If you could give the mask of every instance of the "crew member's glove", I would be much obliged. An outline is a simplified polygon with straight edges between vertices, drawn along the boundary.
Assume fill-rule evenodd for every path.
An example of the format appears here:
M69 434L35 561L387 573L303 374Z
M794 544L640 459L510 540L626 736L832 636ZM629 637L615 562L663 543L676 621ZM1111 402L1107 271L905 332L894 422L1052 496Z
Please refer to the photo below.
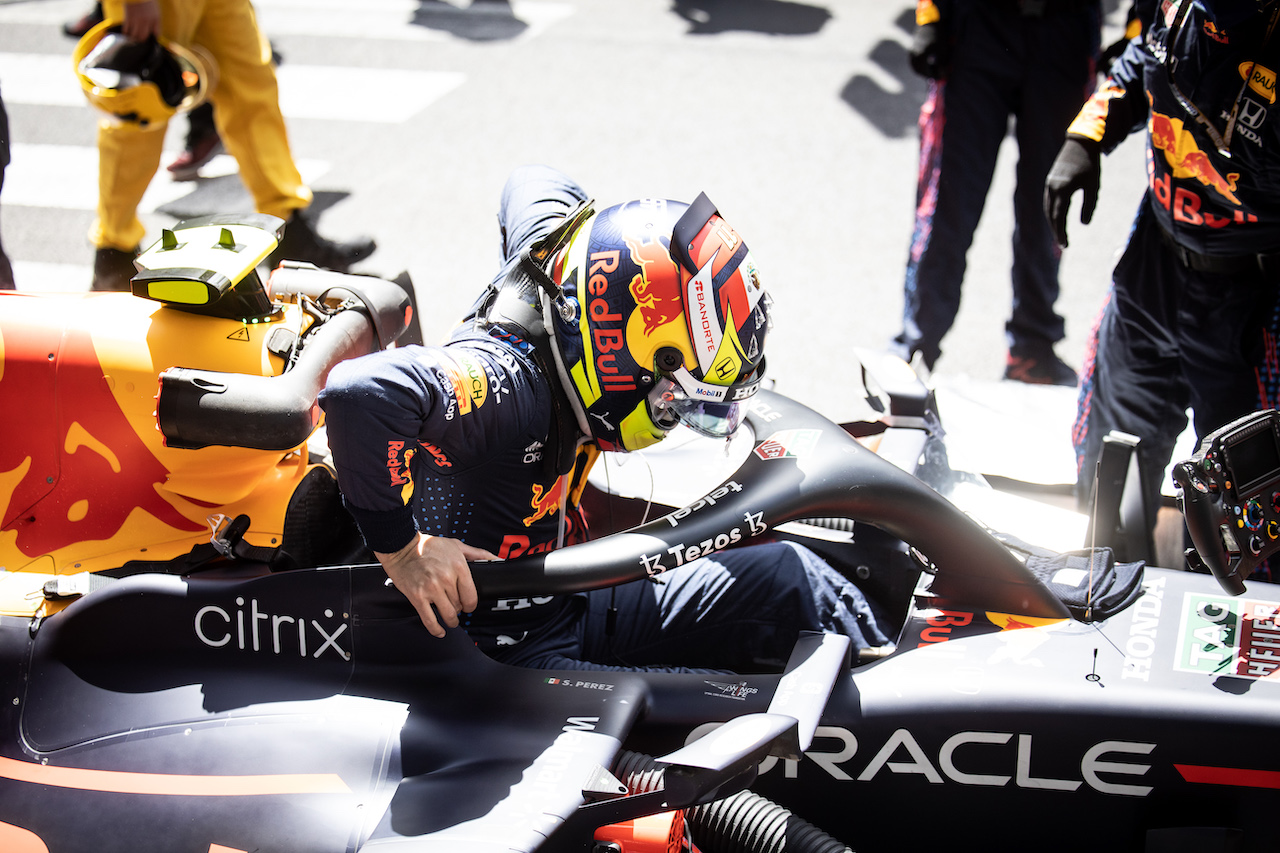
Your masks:
M1109 73L1112 66L1123 53L1131 40L1127 37L1122 37L1114 42L1103 50L1098 63L1098 69L1101 74L1105 76Z
M1066 225L1072 194L1083 189L1083 195L1080 219L1083 224L1089 224L1095 208L1100 185L1100 144L1086 137L1069 134L1058 154L1046 179L1044 195L1044 208L1057 242L1065 249L1068 245Z
M946 75L950 60L946 37L941 28L940 23L936 22L918 25L916 29L909 55L911 67L917 73L929 79L940 79Z

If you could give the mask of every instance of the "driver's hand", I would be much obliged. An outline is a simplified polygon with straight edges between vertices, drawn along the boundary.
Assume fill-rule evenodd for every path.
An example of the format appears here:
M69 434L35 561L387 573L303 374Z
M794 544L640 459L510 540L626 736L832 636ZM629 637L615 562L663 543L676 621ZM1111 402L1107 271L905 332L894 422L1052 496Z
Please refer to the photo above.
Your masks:
M456 627L459 623L459 614L473 611L479 603L468 561L498 560L497 556L483 549L467 545L455 539L419 534L408 545L393 554L374 552L391 581L408 599L417 611L424 625L432 635L441 638L445 637L445 626Z
M122 33L131 40L137 42L142 42L151 36L159 37L161 32L161 14L159 6L156 0L141 0L141 2L126 2L124 6L124 18L121 28Z

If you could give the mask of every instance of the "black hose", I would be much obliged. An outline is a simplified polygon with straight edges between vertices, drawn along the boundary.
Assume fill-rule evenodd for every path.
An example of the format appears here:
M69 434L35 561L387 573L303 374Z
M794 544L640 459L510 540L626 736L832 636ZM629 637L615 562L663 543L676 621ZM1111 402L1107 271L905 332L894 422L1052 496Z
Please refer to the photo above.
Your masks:
M215 445L284 452L303 444L318 424L317 396L333 367L340 361L364 355L389 345L407 326L409 298L398 285L371 277L343 274L309 267L283 266L272 275L272 292L278 296L306 295L319 301L332 294L354 298L361 306L338 312L306 334L300 354L281 375L256 375L177 367L168 368L159 374L160 391L157 401L157 423L168 447L194 449Z
M686 818L695 843L703 853L853 853L849 847L781 806L749 790L745 790L728 797L686 809ZM646 793L663 788L663 772L652 757L624 750L615 762L614 775L621 779L631 793Z
M290 370L279 375L256 375L177 367L166 368L159 375L160 392L157 399L157 422L168 448L196 449L211 446L225 446L284 452L305 442L319 421L314 400L337 362L371 352L372 333L369 318L359 311L342 311L311 332L299 358Z

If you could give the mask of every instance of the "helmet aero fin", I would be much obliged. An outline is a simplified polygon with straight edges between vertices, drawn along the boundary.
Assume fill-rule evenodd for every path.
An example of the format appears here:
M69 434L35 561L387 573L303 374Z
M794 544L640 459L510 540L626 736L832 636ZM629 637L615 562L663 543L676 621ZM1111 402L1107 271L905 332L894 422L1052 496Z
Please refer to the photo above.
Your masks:
M533 280L550 298L560 316L570 320L575 309L566 299L562 288L547 272L547 267L556 254L563 248L585 221L595 214L593 200L586 200L570 211L555 228L542 238L536 241L521 254L520 269Z
M734 274L748 256L747 246L723 222L716 207L704 193L700 193L673 228L671 254L691 277L687 281L685 299L689 329L700 371L708 381L729 384L740 373L744 362L753 361L738 339L733 300L723 300L722 304L713 297ZM725 245L715 248L701 266L692 258L701 240L705 245L708 229L713 227L713 222L719 222L720 236ZM752 312L764 293L754 272L744 282L745 303L739 305L737 310ZM728 250L727 260L719 257ZM727 333L729 346L725 347Z

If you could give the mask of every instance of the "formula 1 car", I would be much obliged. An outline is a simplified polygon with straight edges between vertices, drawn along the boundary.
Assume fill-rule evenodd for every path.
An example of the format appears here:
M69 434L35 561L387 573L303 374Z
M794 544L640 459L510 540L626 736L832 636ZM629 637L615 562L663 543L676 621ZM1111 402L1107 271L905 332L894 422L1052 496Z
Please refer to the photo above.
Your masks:
M133 294L0 297L0 850L15 853L87 851L419 851L882 850L1027 846L1040 850L1272 850L1271 810L1280 805L1280 762L1266 745L1280 732L1280 588L1240 579L1277 546L1280 430L1273 412L1225 428L1180 470L1193 537L1211 574L1118 562L1103 548L1060 554L994 532L957 506L937 413L921 384L884 380L907 366L864 358L873 418L840 426L781 394L762 390L749 413L731 470L686 506L662 506L651 521L642 502L597 486L587 504L599 538L576 547L472 567L482 597L518 599L654 578L689 558L768 536L806 542L859 584L897 631L893 646L852 656L846 637L804 636L782 673L700 674L529 671L489 661L457 629L437 641L359 547L322 458L314 397L335 361L389 345L408 322L406 295L388 282L288 265L263 284L255 272L279 224L223 218L181 224L141 258Z

